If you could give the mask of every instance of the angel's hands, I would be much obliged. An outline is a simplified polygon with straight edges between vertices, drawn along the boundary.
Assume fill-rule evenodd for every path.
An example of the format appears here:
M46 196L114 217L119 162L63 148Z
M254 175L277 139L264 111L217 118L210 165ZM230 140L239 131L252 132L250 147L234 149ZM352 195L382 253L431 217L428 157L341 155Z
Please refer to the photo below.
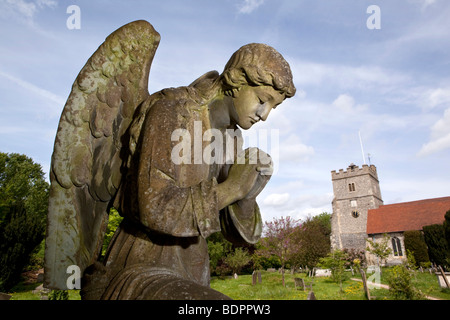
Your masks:
M218 186L218 191L219 205L220 209L230 204L242 199L246 199L255 198L262 190L270 178L272 171L272 163L269 155L255 148L248 149L238 157L236 163L231 166L226 180Z

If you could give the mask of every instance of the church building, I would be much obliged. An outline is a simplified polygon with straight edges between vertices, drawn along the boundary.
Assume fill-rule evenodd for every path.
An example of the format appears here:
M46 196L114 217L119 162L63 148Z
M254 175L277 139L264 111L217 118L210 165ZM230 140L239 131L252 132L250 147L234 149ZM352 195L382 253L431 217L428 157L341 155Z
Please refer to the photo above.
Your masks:
M363 164L362 169L352 163L346 170L331 171L334 196L332 204L333 211L331 222L332 226L331 243L333 249L347 249L366 250L368 238L377 241L381 241L386 233L390 237L389 242L392 252L387 260L387 264L400 264L406 257L406 252L404 246L403 232L410 230L422 230L423 226L443 223L445 214L450 208L450 197L432 199L385 205L383 204L376 166ZM366 258L370 264L374 263L375 258L370 256L366 251Z

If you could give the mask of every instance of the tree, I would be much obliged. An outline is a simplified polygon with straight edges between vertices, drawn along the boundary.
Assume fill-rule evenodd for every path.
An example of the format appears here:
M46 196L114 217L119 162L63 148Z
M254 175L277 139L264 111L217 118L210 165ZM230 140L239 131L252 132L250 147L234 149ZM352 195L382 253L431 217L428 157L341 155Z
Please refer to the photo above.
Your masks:
M9 291L20 279L20 274L29 261L31 252L40 244L44 237L48 204L48 196L49 186L44 178L44 174L40 165L35 163L25 155L0 153L0 291Z
M226 264L231 268L233 273L239 274L242 268L246 265L251 261L251 257L248 253L247 251L240 247L235 249L232 253L228 254L226 258L225 259Z
M369 252L373 254L378 257L377 265L380 266L385 259L391 254L392 250L388 245L390 237L386 234L385 235L384 233L383 238L380 242L374 241L376 240L366 239L369 244L369 246L365 249ZM381 267L380 270L381 272Z
M326 256L320 259L319 266L323 268L331 270L331 277L334 282L339 283L341 293L343 290L342 283L345 279L345 270L348 258L347 254L342 250L335 250L331 252Z
M450 250L450 210L446 212L445 217L444 224L443 222L444 233L447 244L448 249ZM450 257L450 254L449 255Z
M412 252L415 261L418 267L424 263L429 262L428 250L422 232L418 230L413 230L409 231L404 231L404 239L405 249L408 253L408 250Z
M435 224L423 227L424 237L426 243L428 247L429 259L433 262L438 265L444 266L447 264L446 260L449 255L449 249L445 237L444 230L444 226L441 224Z
M267 257L274 255L279 258L281 263L282 275L282 280L283 286L285 286L284 267L289 260L298 253L300 247L298 242L295 241L294 236L295 232L300 226L298 221L288 216L287 218L282 217L279 219L274 218L273 221L265 223L265 231L264 236L260 241L261 246L256 252L256 254Z
M389 294L393 299L398 300L415 300L424 299L423 293L414 287L412 281L412 271L408 270L407 266L404 264L395 266L390 270L388 278Z
M116 231L123 219L123 218L119 213L113 206L110 210L108 220L108 224L105 233L102 250L102 256L104 257L108 248L109 244L111 241Z
M208 251L210 259L210 269L211 273L222 274L226 269L223 265L224 261L226 257L232 250L232 243L226 240L221 231L213 234L207 239Z
M293 236L295 241L299 244L298 252L291 260L292 263L296 265L305 266L312 268L316 266L320 259L328 255L331 250L330 238L331 230L330 214L326 213L321 214L313 217L308 217L305 222L303 222L301 226L297 228Z

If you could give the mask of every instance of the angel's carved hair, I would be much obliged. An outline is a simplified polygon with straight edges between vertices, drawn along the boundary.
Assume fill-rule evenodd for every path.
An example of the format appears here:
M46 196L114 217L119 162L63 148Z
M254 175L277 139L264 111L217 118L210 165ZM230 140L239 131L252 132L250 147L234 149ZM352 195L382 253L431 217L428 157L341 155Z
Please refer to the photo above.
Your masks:
M234 53L226 65L224 70L221 76L225 92L229 92L239 88L245 85L259 86L264 85L268 85L285 94L286 98L294 96L296 89L293 83L293 79L290 66L280 53L268 45L256 43L252 43L242 47Z

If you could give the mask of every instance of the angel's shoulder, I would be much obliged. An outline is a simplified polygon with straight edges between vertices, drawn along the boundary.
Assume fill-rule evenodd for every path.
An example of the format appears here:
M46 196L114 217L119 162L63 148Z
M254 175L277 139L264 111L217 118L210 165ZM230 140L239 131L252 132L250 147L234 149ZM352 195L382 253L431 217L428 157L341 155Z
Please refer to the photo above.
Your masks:
M153 118L156 122L160 118L168 118L189 120L192 118L197 118L200 111L204 109L205 105L201 98L196 91L196 90L190 87L179 87L177 88L170 88L164 89L157 93L151 96L152 104L148 116Z

